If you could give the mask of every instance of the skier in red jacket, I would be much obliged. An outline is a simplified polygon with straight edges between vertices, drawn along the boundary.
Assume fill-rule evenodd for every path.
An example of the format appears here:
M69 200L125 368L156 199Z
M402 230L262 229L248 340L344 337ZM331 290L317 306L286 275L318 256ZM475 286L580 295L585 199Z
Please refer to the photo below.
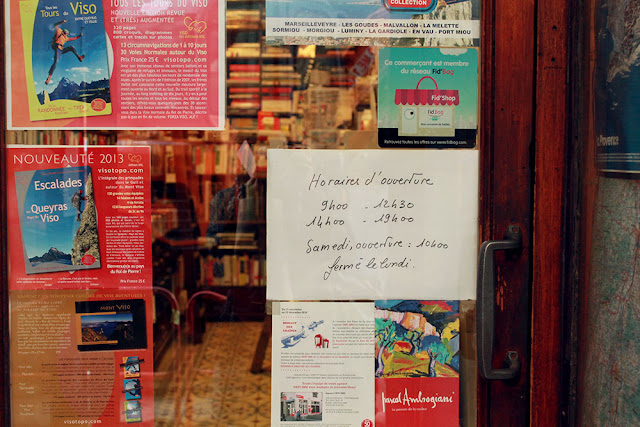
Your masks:
M69 30L59 28L60 25L67 22L65 19L54 24L55 32L54 36L52 40L51 47L54 51L54 58L53 63L49 70L48 77L44 84L50 84L53 72L54 72L58 61L61 55L72 51L81 63L86 55L79 55L73 46L64 47L65 42L76 40L82 36L82 31L77 37L69 37Z

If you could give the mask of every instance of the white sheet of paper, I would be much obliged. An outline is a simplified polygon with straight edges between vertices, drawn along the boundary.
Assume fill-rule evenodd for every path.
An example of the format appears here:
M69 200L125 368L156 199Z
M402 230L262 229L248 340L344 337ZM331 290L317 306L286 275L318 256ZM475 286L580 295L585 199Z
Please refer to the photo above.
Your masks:
M433 299L475 299L478 232L478 151L472 150L268 150L267 207L267 300Z
M292 421L314 421L313 426L351 426L372 425L375 414L375 342L374 303L294 302L277 302L273 305L271 426L287 426Z

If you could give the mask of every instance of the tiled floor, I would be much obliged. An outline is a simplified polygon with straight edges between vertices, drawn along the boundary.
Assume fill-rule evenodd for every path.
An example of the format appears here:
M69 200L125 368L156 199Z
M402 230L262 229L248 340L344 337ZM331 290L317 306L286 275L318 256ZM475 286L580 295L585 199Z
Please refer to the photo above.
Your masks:
M239 427L270 426L270 370L271 352L269 347L265 358L263 374L251 374L250 367L262 326L262 322L208 323L202 344L194 345L183 345L180 349L172 348L168 350L159 367L155 381L155 426L178 426Z

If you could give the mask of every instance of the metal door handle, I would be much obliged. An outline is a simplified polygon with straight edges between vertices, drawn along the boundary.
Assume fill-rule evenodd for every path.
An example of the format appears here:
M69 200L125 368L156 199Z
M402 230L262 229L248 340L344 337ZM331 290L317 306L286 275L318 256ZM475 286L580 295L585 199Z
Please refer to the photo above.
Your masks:
M505 240L484 241L481 246L479 254L478 263L477 310L477 338L479 371L483 378L493 380L509 380L518 376L520 368L519 354L515 351L508 351L505 357L505 363L506 367L497 369L492 367L494 339L495 272L494 261L495 251L502 250L508 251L514 254L519 254L522 247L522 233L519 227L511 224L505 234Z

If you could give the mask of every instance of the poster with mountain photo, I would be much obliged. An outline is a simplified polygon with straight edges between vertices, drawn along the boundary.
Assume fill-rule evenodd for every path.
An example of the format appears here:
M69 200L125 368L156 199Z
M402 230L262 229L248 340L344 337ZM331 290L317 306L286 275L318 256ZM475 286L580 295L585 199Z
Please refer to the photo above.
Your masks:
M91 168L87 166L15 172L15 183L25 263L25 270L27 274L99 268L101 263L98 241L97 212L95 204Z
M104 115L112 114L110 90L110 77L106 36L104 24L103 7L101 0L64 2L59 0L28 0L19 2L30 118L33 121Z

